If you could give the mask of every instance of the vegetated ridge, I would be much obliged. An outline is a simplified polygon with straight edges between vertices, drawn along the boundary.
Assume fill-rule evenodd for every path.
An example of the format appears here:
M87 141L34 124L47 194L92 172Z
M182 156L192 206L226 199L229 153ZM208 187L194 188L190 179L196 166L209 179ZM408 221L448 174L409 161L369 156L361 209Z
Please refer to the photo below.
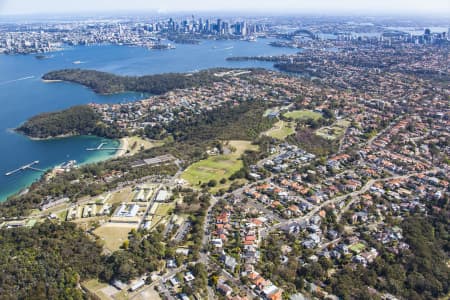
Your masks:
M97 93L104 94L108 94L119 93L128 91L141 92L155 94L162 94L175 89L182 89L197 86L209 85L214 82L220 81L222 77L214 76L214 73L222 69L211 69L193 73L170 73L153 75L137 76L121 76L105 72L93 70L71 69L64 69L46 73L42 78L46 80L66 81L81 84L91 89Z

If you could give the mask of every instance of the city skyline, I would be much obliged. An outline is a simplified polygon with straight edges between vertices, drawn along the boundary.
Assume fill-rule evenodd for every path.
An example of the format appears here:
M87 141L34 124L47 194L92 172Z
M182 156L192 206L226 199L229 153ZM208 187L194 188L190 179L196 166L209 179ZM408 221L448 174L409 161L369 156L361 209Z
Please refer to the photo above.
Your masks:
M352 0L335 1L329 0L306 1L286 0L275 2L267 0L255 1L244 1L232 0L224 2L207 2L196 0L191 1L171 0L160 3L153 1L136 0L122 1L112 0L114 1L98 0L93 1L83 0L63 4L59 1L51 0L30 1L20 0L0 0L0 15L54 14L77 14L91 12L129 12L134 11L164 13L189 12L244 12L256 14L266 13L279 14L296 14L300 13L329 14L368 14L373 15L377 14L426 15L450 15L450 3L446 0L429 0L424 6L423 1L417 0L407 1L401 0L387 1L389 0L372 1L366 0L362 1Z

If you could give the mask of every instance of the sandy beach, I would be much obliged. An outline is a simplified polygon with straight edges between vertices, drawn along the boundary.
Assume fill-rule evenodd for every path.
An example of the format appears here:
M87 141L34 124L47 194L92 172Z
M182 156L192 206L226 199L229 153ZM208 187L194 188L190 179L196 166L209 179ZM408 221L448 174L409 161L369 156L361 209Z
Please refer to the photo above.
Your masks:
M121 148L121 149L117 151L114 157L115 158L121 157L125 155L128 149L129 145L128 138L124 137L119 140L120 143L119 148Z

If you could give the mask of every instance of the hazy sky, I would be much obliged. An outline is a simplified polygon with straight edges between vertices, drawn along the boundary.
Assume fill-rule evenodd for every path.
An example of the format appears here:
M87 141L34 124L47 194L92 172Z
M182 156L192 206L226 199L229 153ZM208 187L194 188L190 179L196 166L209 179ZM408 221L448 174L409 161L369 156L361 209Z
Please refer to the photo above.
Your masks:
M194 11L192 12L211 11L270 13L334 13L338 14L347 13L392 14L429 14L450 15L450 0L210 0L206 1L202 0L78 0L0 0L0 14L42 14L96 12L129 11L140 11L177 12Z

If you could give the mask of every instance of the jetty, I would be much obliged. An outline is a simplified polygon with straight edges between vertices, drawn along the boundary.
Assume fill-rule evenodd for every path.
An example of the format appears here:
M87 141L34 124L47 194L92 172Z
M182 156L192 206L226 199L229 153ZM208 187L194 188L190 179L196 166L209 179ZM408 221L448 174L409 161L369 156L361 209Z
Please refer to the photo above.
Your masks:
M21 171L30 170L41 172L45 172L46 171L38 168L33 167L34 165L39 164L39 161L37 160L30 163L20 167L16 169L9 172L5 173L5 176L9 176L19 172Z
M96 148L86 148L87 151L94 151L111 150L116 150L114 151L121 150L126 150L123 148L105 147L102 147L108 143L101 142L103 143L99 144Z

